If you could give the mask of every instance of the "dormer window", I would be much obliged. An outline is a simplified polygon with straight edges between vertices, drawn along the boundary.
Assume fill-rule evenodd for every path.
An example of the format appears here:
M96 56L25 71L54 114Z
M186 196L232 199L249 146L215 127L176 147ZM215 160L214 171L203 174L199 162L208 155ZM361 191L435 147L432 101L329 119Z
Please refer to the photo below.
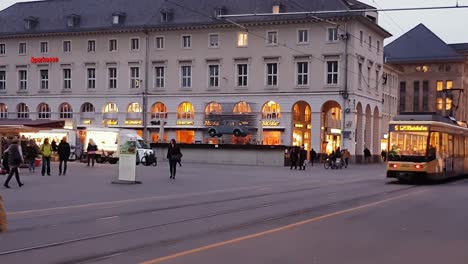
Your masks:
M172 9L164 8L163 9L162 8L160 12L161 14L161 22L168 22L172 20L173 16L173 11Z
M214 15L217 19L218 18L221 16L226 14L227 13L227 9L223 6L219 6L215 8L214 11Z
M274 14L278 14L282 12L285 12L285 6L283 2L284 1L278 0L274 0L272 9L272 13Z
M112 24L114 25L118 25L123 24L125 16L125 13L120 12L116 12L112 14Z
M28 30L34 29L38 23L38 18L33 17L29 17L24 20L25 24L25 29Z
M67 17L67 27L70 28L74 28L79 26L80 20L80 16L75 14L73 14Z

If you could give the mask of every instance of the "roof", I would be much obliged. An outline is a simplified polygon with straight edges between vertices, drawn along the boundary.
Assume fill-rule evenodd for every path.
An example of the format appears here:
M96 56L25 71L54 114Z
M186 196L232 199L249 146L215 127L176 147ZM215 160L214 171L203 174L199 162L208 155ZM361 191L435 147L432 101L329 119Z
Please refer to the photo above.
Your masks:
M453 44L449 44L449 46L450 46L460 54L467 55L468 55L468 43L457 43Z
M273 0L259 0L255 1L249 0L188 0L184 1L172 0L132 0L130 5L128 0L45 0L43 1L17 3L0 12L0 35L10 35L55 32L127 29L147 27L160 27L215 24L226 23L221 20L208 17L214 15L214 9L223 6L228 14L272 13ZM294 0L294 2L287 0L282 0L287 12L352 10L372 7L355 0ZM285 19L297 19L298 16L291 17L285 16L259 16L255 17L236 18L235 22L258 22ZM72 15L79 15L79 26L75 28L67 28L67 18ZM112 15L120 11L125 17L124 23L120 25L112 25ZM172 11L173 19L169 22L162 22L160 13L163 9ZM24 20L31 17L36 18L37 24L34 29L26 30ZM355 13L337 14L332 13L324 14L323 17L344 16L363 16L363 13ZM306 14L301 18L307 18Z
M415 27L386 46L384 50L384 54L386 63L402 64L406 63L429 62L453 62L464 61L464 57L460 54L451 46L447 44L424 25L420 24Z

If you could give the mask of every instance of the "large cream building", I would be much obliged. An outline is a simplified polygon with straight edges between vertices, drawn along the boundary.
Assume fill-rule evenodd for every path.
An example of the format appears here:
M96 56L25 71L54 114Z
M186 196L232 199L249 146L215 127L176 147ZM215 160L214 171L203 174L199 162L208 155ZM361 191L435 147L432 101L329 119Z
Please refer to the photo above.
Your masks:
M375 154L380 153L380 140L387 129L381 126L384 105L390 102L384 94L383 40L391 35L379 26L377 12L361 10L373 8L354 0L238 1L191 1L177 2L158 0L113 0L47 0L38 2L18 3L0 12L0 117L4 119L66 119L67 125L81 131L93 126L103 126L136 129L154 142L166 141L172 137L183 143L222 143L288 145L305 145L307 149L313 148L318 152L329 152L336 147L347 148L359 158L366 146ZM219 124L219 120L233 120L248 126L251 133L244 138L224 134L221 138L208 136L206 127ZM303 14L305 10L328 11L324 13ZM247 15L225 19L218 16L245 14ZM249 16L253 13L275 13L270 15Z

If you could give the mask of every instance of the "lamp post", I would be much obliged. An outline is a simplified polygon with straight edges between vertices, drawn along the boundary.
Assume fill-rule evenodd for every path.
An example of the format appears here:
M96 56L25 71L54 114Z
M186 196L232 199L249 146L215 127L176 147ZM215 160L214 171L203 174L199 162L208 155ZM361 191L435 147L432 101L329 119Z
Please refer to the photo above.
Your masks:
M447 104L447 97L451 99L451 104L449 110L449 116L454 117L457 113L457 112L459 105L461 94L462 92L463 94L463 89L459 88L451 88L449 89L445 88L447 89L442 89L443 103L442 108L442 112L443 116L446 116ZM454 104L454 99L453 92L458 92L458 99L456 104ZM455 113L453 110L455 107Z

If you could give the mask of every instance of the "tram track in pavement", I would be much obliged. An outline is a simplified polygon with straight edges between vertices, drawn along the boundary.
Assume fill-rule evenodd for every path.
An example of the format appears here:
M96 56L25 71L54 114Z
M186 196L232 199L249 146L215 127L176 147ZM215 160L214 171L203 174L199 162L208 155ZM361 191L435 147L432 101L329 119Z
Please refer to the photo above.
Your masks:
M178 237L173 239L159 241L135 247L130 247L123 250L114 251L109 254L104 254L91 256L81 259L77 259L66 262L68 263L89 263L111 258L147 249L153 247L164 245L174 244L184 240L193 239L220 233L251 227L257 225L281 220L308 214L313 212L335 207L341 205L353 204L380 197L392 195L418 188L421 186L411 186L409 187L401 188L394 190L387 190L369 195L365 195L353 198L336 201L292 211L272 217L259 218L252 221L220 228ZM190 218L185 218L180 220L132 228L83 237L38 245L0 252L0 257L3 256L27 252L31 251L47 249L62 246L71 245L75 243L117 236L139 231L169 226L199 220L203 220L220 216L238 213L264 208L272 207L293 201L291 199L286 199L271 203L265 203L234 209L221 211ZM290 190L289 193L307 190L311 188L303 188L298 190ZM287 193L284 191L275 194L282 194ZM276 193L271 193L267 195L273 195ZM305 199L303 197L295 199Z

